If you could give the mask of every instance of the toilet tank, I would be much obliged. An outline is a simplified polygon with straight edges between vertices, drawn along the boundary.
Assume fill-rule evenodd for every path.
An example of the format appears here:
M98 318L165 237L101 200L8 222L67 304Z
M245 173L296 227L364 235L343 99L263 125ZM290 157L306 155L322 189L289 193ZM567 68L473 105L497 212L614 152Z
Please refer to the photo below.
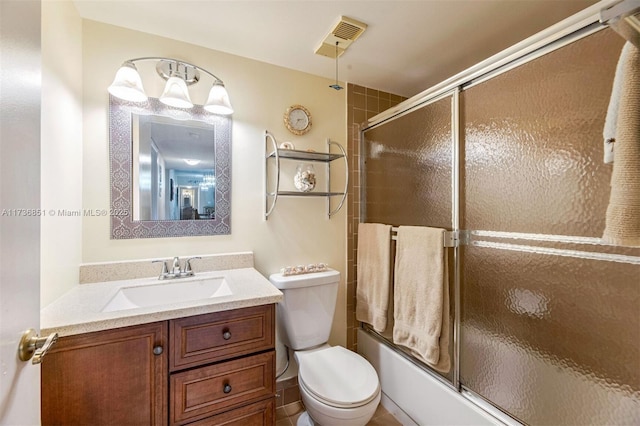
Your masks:
M276 317L280 338L285 345L295 350L303 350L326 343L329 337L335 308L340 275L338 271L330 269L322 272L285 276L280 273L270 275L270 282L283 292L283 300L277 306Z

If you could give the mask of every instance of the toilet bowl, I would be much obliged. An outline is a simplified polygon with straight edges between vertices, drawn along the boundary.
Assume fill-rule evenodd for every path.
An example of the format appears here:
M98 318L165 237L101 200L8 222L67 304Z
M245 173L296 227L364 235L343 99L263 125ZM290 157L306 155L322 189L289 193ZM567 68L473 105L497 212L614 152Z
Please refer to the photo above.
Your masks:
M283 292L283 300L278 303L276 317L279 333L285 346L292 349L299 368L298 379L302 401L307 411L299 417L298 426L318 425L323 426L364 426L372 417L380 400L381 392L377 373L371 364L364 358L356 353L339 346L332 347L327 344L334 313L340 276L338 271L330 269L320 272L291 276L280 274L271 274L270 281Z
M299 365L298 382L303 403L311 419L304 416L299 417L298 426L316 425L327 426L361 426L366 424L372 417L380 401L381 393L379 382L376 372L369 362L359 355L340 346L332 347L327 346L317 350L295 352L296 359Z

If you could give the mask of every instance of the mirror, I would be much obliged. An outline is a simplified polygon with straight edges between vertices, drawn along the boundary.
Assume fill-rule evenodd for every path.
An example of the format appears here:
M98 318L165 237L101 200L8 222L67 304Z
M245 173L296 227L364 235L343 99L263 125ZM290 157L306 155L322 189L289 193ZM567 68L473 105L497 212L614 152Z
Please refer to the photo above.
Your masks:
M110 96L110 141L111 213L111 238L116 239L188 236L224 234L230 234L230 183L231 117L209 114L199 104L188 110L169 107L152 98L143 104L135 104Z
M170 117L154 115L142 115L133 113L132 118L132 126L133 166L132 170L133 198L132 203L134 220L199 220L215 218L215 141L214 127L210 124L192 120L176 120Z

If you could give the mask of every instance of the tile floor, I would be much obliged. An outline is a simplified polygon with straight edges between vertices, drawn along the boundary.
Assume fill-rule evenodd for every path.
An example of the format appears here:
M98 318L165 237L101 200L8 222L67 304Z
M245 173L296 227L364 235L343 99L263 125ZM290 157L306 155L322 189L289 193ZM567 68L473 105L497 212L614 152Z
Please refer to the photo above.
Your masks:
M304 407L300 401L277 408L276 411L276 426L295 426L298 418L304 410ZM389 413L380 403L372 419L367 424L367 426L402 426L402 424L395 419L391 413Z

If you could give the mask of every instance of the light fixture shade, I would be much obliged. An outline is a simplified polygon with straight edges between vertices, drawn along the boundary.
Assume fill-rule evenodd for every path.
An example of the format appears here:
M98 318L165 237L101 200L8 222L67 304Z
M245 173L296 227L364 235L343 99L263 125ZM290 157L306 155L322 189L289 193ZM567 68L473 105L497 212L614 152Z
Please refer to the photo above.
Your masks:
M224 115L229 115L234 112L230 102L228 92L221 81L216 81L211 89L207 100L204 106L205 110L212 113Z
M159 99L163 103L172 107L183 108L190 108L194 106L190 99L186 83L183 79L174 76L168 79L163 93Z
M133 102L144 102L148 99L143 87L142 84L141 78L134 64L129 62L122 65L117 72L113 82L108 88L108 92L121 99Z

